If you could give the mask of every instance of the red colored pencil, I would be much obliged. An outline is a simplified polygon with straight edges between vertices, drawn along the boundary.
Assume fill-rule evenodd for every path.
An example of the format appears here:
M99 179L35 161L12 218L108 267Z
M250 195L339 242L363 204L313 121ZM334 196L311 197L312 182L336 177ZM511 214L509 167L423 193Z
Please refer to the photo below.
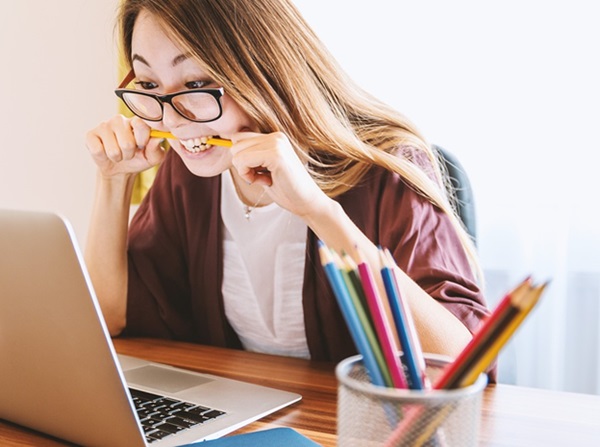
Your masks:
M454 361L445 368L441 375L434 384L433 389L448 389L458 387L463 377L472 365L481 354L491 339L495 338L502 330L515 316L519 310L513 305L514 301L520 299L531 287L531 278L528 277L515 288L507 294L504 297L491 314L481 325L469 343L461 352Z

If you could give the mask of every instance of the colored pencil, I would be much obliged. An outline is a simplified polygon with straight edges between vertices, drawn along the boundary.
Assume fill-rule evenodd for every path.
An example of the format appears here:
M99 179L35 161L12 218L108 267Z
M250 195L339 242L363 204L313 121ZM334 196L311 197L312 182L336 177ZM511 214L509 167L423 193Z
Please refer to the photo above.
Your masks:
M527 278L504 297L473 338L472 342L479 343L476 350L470 343L465 347L461 353L442 373L440 379L435 383L434 388L439 389L447 389L457 386L468 386L473 384L482 373L486 370L537 303L547 284L532 287L531 278ZM386 447L405 445L407 441L412 445L419 446L428 441L449 415L451 407L444 407L433 419L424 411L424 407L415 407L406 412L403 419L385 442ZM467 363L469 367L463 367L461 363Z
M474 383L482 372L492 363L502 349L520 326L524 320L539 300L548 283L544 283L533 288L516 304L520 308L519 313L505 328L498 337L494 338L485 349L485 353L473 364L468 372L466 372L459 385L461 387L468 386Z
M403 418L391 435L384 443L384 447L394 447L401 446L420 447L424 445L435 447L442 447L447 445L443 431L440 427L452 412L453 408L452 404L447 404L432 411L423 406L408 406Z
M396 328L400 341L401 348L403 353L402 358L402 362L405 366L407 383L411 389L418 389L420 390L424 388L422 377L422 373L416 359L415 347L410 337L409 332L407 319L402 306L400 303L402 299L393 271L394 267L389 265L385 255L383 249L379 250L381 264L380 271L395 322Z
M526 292L527 282L523 282L519 287L504 297L494 311L481 327L472 340L455 360L443 370L442 374L434 384L434 389L445 389L458 388L469 373L477 363L477 360L483 356L485 347L493 337L499 337L501 333L518 314L518 310L511 305L512 301L523 296ZM438 427L442 424L450 413L450 407L444 407L431 418L423 409L418 407L407 413L389 439L391 443L385 445L404 445L408 443L415 446L423 445L436 431Z
M398 314L402 313L405 317L409 339L411 344L414 348L415 359L424 389L431 389L431 383L426 373L426 364L425 359L419 338L410 309L405 299L389 301L393 313ZM400 291L400 279L397 265L389 249L385 248L384 253L387 259L387 262L391 269L396 283L397 290Z
M338 267L343 279L360 323L370 346L384 381L386 387L390 387L394 386L394 382L390 373L390 369L387 364L383 354L382 347L378 339L374 330L367 311L363 305L359 296L363 292L362 285L353 283L346 261L345 263L336 252L331 252L334 263Z
M233 143L229 140L217 138L209 138L206 140L206 144L210 145L226 147L231 147ZM172 134L173 133L152 129L149 135L154 138L179 139Z
M353 304L345 283L339 270L335 264L332 254L327 246L321 241L319 241L319 251L320 259L325 271L353 341L358 351L363 356L363 362L373 384L385 387L385 383L374 354L367 339L365 333Z
M383 306L382 299L377 289L371 269L362 256L359 250L358 255L360 259L358 265L358 270L367 302L374 325L378 339L381 345L392 380L394 387L399 388L408 388L408 383L404 373L398 350L391 327Z
M488 318L484 321L476 332L471 340L452 363L445 368L441 375L434 384L434 389L445 389L458 388L468 370L472 368L477 359L482 355L489 340L496 338L506 326L519 312L519 308L515 305L527 292L531 286L531 279L527 278L507 294L503 298Z
M358 295L363 306L363 308L368 309L368 306L364 290L360 276L358 271L358 267L356 263L349 254L345 253L342 256L344 264L354 286L358 293ZM370 314L366 313L372 326L373 324Z

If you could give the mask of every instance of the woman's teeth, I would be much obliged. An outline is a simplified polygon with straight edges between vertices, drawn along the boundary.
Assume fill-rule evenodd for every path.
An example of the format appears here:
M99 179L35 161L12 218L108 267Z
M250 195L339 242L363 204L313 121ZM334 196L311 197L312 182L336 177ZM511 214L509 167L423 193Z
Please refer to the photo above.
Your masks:
M189 152L194 153L202 152L208 149L211 146L207 142L210 137L203 137L199 138L195 138L186 140L180 140L185 149Z

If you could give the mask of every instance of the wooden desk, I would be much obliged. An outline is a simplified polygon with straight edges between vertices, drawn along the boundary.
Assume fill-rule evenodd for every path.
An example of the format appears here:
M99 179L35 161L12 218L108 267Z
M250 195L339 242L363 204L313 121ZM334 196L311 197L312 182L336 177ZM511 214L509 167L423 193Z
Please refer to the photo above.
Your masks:
M337 386L333 364L315 362L160 340L132 339L116 339L115 345L118 352L176 366L270 386L299 393L303 396L302 401L262 419L240 430L245 432L281 426L292 427L325 447L336 446L336 400ZM600 441L600 396L558 392L505 385L488 386L484 393L482 423L480 438L480 446L562 446L597 445ZM0 420L0 446L63 446L68 444Z

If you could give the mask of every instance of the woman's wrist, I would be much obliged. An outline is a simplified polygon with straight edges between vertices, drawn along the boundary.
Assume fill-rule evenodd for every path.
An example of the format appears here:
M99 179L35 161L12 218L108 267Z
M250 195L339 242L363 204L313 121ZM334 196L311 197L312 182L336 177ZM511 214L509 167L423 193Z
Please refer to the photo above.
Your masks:
M110 176L105 176L98 170L96 181L97 187L97 197L102 197L110 202L122 202L130 203L136 178L136 174L125 174Z
M97 171L97 181L102 185L108 187L117 188L121 188L133 186L137 173L127 173L111 175L104 175L99 168Z
M331 227L335 222L340 213L344 213L340 204L336 201L324 195L324 198L315 203L310 212L302 216L301 216L314 233L320 238L324 239L326 234L331 231Z
M318 206L315 206L313 212L305 216L304 219L307 224L320 240L321 240L329 247L339 252L345 252L353 255L357 246L370 252L375 247L353 222L339 203L327 196L326 199L320 202Z

